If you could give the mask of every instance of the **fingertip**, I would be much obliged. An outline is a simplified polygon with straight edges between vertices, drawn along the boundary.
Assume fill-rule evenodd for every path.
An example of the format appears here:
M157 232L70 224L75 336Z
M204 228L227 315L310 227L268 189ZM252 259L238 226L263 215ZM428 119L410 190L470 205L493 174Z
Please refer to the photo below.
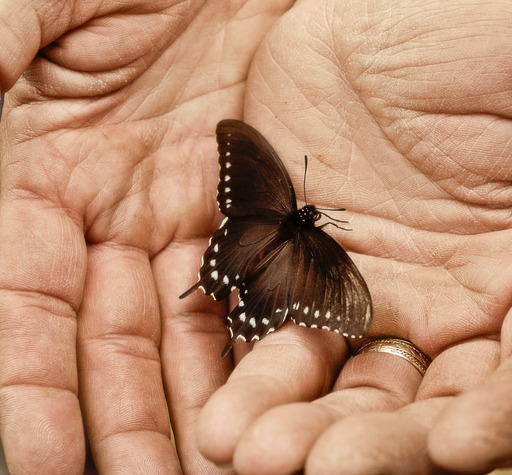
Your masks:
M85 443L82 423L77 397L71 392L61 389L28 385L3 388L0 397L0 406L3 416L0 424L5 458L11 473L33 473L37 466L45 473L79 473L85 465Z
M308 403L293 403L271 409L256 420L244 434L235 450L233 464L236 472L249 475L256 474L276 475L287 473L295 473L303 468L307 454L317 438L333 421L333 417L327 409L321 406Z
M306 473L316 474L321 473L325 475L343 473L349 473L353 475L373 473L429 473L432 468L425 452L426 429L420 424L416 423L413 418L394 413L375 413L348 417L335 424L325 431L314 446L311 451L306 462Z
M239 439L243 426L242 419L236 425L232 416L237 413L236 409L229 406L232 399L225 386L222 386L208 401L200 413L197 424L196 435L198 449L203 456L209 460L220 466L229 466L232 462L234 450Z
M35 55L40 47L41 37L40 25L34 8L28 8L27 4L18 0L7 2L2 2L2 10L0 15L2 19L0 26L0 89L3 94L10 89L28 65ZM32 33L29 35L24 33L28 31Z
M512 459L512 433L510 429L510 421L512 417L512 386L493 383L482 389L475 390L460 396L446 409L430 432L428 439L428 450L433 462L447 469L471 473L481 473L502 466L505 462L509 463Z

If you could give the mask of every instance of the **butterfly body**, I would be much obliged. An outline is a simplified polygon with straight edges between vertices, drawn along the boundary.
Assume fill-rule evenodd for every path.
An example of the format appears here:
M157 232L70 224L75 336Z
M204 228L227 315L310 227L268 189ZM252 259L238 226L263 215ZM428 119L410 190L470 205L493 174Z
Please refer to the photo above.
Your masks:
M279 328L289 318L299 325L330 330L352 337L360 337L368 330L372 317L371 299L365 281L347 254L336 241L315 224L323 215L311 204L298 209L294 189L286 169L272 147L259 132L241 121L225 120L217 125L217 138L219 151L220 177L217 196L220 210L226 217L212 237L204 255L198 282L179 297L183 299L198 288L217 299L224 299L235 289L239 289L239 302L226 319L231 338L222 355L227 355L237 338L246 341L257 340Z

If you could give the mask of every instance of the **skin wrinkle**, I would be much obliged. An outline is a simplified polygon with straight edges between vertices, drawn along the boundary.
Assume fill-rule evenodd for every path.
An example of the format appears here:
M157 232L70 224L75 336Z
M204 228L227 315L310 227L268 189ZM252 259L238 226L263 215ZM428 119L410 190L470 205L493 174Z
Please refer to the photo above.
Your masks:
M119 332L114 329L110 332L104 332L97 336L88 336L82 345L93 346L100 346L107 345L112 348L113 353L121 354L138 359L160 364L160 358L158 357L159 347L159 340L152 336L146 336L138 335L133 332Z
M430 150L432 155L442 155L445 159L450 161L457 169L451 172L451 176L454 176L461 171L463 171L468 167L465 167L461 164L457 162L448 155L444 154L443 150L438 146L431 143L430 142L430 146L434 148ZM446 180L446 178L441 181L437 180L434 182L430 182L437 186L439 190L448 195L449 197L454 198L460 203L468 204L467 196L461 196L457 193L451 192L446 188L448 187L442 185L442 181ZM477 203L469 203L473 206L482 206L482 203L475 202ZM425 142L418 139L418 144L426 145ZM414 167L416 161L412 160L408 160ZM422 173L421 169L417 167L418 173Z
M48 291L32 290L27 290L17 286L11 285L4 281L2 284L2 288L0 291L0 293L4 291L7 292L12 292L18 294L22 294L26 295L28 294L32 296L36 295L40 295L46 298L50 298L63 303L70 308L76 313L79 307L79 299L77 299L77 303L73 304L72 300L68 301L63 297L57 294L54 294Z
M64 385L60 386L46 384L42 381L37 381L37 383L17 382L2 382L0 389L0 399L7 397L5 393L9 394L10 390L23 388L24 389L38 389L53 390L57 392L68 393L76 398L78 393L76 387L71 388Z
M382 127L378 126L390 144L394 144L393 145L398 154L399 151L398 149L391 139L385 132ZM375 176L379 176L379 174L374 169L375 175ZM350 89L354 92L355 92L354 88L350 86ZM364 100L363 102L360 96L359 99L360 100L362 104L364 104ZM420 175L422 171L418 170L418 175ZM394 201L391 197L389 202L394 202ZM367 106L366 107L369 114L370 112L370 111ZM390 188L389 186L385 187L389 190ZM379 125L377 121L375 125ZM408 161L413 166L412 162ZM369 163L371 167L371 162L366 162ZM286 74L284 70L281 71ZM309 103L313 106L315 104ZM373 118L373 114L370 114L372 116ZM270 54L272 53L269 50ZM304 95L301 97L305 97Z

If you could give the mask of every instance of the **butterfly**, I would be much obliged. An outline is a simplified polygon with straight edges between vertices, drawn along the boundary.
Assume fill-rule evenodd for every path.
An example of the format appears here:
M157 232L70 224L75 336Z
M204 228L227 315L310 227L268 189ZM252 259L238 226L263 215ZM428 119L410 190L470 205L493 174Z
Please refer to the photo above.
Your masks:
M373 315L371 297L365 281L353 262L341 246L323 230L326 224L319 226L314 225L323 215L315 206L308 204L298 210L294 189L286 168L272 147L258 131L241 121L228 119L218 123L216 131L218 146L220 170L217 198L220 210L225 216L218 230L214 233L204 254L198 282L179 297L183 299L198 289L220 301L237 288L239 292L239 302L227 317L226 323L231 337L221 356L227 355L238 338L247 341L258 340L279 328L288 318L299 325L333 331L352 338L362 337L369 329Z

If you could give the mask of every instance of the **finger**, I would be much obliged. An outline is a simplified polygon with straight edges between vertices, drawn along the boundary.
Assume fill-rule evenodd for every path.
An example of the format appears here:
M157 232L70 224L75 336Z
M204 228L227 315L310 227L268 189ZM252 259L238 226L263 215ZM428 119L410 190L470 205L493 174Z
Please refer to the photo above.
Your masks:
M79 75L82 82L76 80L74 72L104 72L123 67L124 81L128 75L134 76L128 65L134 66L138 75L169 41L169 31L174 37L194 16L201 5L191 6L180 1L170 2L164 7L160 4L143 4L137 0L118 2L93 1L77 3L69 0L3 0L0 5L0 92L6 92L13 85L41 49L46 47L44 54L51 62L43 60L38 66L44 69L51 63L65 68L52 68L51 84L41 80L40 86L51 95L56 94L55 83L59 84L58 93L72 96L78 93L71 88L66 88L66 82L72 82L75 88L85 81L97 91L102 85L101 81L83 74ZM84 87L80 94L90 95ZM138 14L138 21L133 21L134 14ZM87 28L76 28L87 23ZM146 35L147 31L152 31L153 35ZM110 29L110 34L105 34L106 29ZM109 77L109 82L114 81L114 77ZM123 34L129 29L130 35ZM58 38L58 43L52 44Z
M198 267L205 244L202 240L192 240L186 246L176 241L154 259L152 264L157 279L162 317L162 336L161 353L165 386L177 448L184 470L189 473L215 473L219 470L198 452L196 438L196 425L200 411L212 393L225 383L232 369L231 358L221 358L221 351L229 339L224 322L226 311L226 303L216 302L199 291L182 301L179 297L195 280ZM183 278L189 274L188 280Z
M457 398L448 407L430 433L428 443L429 453L435 462L448 469L463 472L486 472L499 467L512 467L512 432L510 428L512 417L512 356L511 339L512 333L512 310L503 324L503 333L504 361L484 385Z
M243 435L234 453L234 466L237 471L244 474L261 473L271 474L292 473L300 470L304 467L308 454L321 434L338 420L356 414L380 411L393 411L413 400L421 380L420 374L409 364L403 365L396 357L391 360L376 358L370 354L362 354L352 359L345 365L335 386L339 389L312 403L297 403L278 407L269 411L256 420Z
M77 396L76 351L76 310L79 306L85 273L85 249L81 227L70 219L63 210L50 205L48 201L36 198L28 192L14 191L7 193L4 188L0 204L0 290L1 294L0 323L0 433L8 466L12 473L33 473L36 466L43 473L78 473L83 470L85 450L82 422ZM7 186L8 175L4 174L3 186Z
M160 336L160 320L157 298L148 257L144 251L109 243L89 247L87 280L83 302L79 317L79 358L80 396L92 452L98 469L105 473L176 473L181 469L170 438L170 427L162 381L158 347Z
M427 454L427 442L429 430L440 416L443 410L452 398L468 388L468 380L473 385L481 384L493 370L499 350L496 342L485 340L475 340L451 348L434 359L421 382L416 396L424 399L406 405L396 412L354 415L340 420L331 426L320 436L310 452L306 464L306 473L337 473L342 472L358 474L389 472L390 473L441 473ZM381 357L386 364L396 364L387 380L388 390L394 391L399 387L408 367L419 375L418 371L407 361L392 355L374 353L357 355L353 361L355 367L360 362L363 366L354 372L360 375L360 385L364 380L363 368L368 369L367 365L372 364L370 357L375 361ZM482 353L489 358L481 358ZM396 372L396 368L401 368L401 372ZM408 395L414 397L414 393Z
M16 0L5 0L0 3L0 17L2 21L0 25L0 87L2 92L7 91L19 77L34 57L40 48L54 40L68 28L71 22L72 8L73 2L57 0L46 1Z
M267 336L238 364L228 382L215 393L203 409L198 422L198 443L201 451L209 458L218 464L225 465L231 463L235 449L243 434L256 418L266 411L281 404L314 399L327 391L331 386L333 378L346 355L346 346L342 338L338 335L319 330L317 331L288 324L277 332Z
M376 414L365 414L349 417L332 426L325 432L311 451L306 464L306 473L316 473L329 474L340 473L363 474L378 473L425 474L433 472L433 465L428 458L424 456L425 441L427 432L421 422L405 414L395 413L378 413ZM424 417L429 409L436 413L435 407L427 407L421 412Z

